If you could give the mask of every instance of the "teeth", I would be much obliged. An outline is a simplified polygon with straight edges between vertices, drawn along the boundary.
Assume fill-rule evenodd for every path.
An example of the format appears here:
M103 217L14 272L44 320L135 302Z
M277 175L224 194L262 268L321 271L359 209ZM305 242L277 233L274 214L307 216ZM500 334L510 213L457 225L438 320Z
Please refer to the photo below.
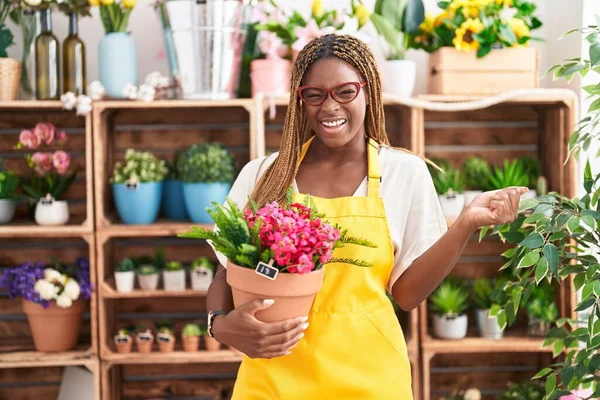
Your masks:
M334 121L323 121L322 124L328 127L335 127L340 125L346 122L345 118L340 120Z

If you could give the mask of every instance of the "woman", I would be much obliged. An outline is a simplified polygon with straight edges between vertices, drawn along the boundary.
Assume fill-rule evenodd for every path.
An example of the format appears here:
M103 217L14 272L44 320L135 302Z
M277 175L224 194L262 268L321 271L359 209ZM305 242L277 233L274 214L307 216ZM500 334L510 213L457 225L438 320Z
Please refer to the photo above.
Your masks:
M377 250L348 246L338 250L336 257L360 258L372 262L375 267L363 268L342 264L331 264L326 267L324 283L308 316L276 323L262 323L253 316L256 312L273 304L272 300L256 301L233 310L230 287L226 284L226 271L221 266L207 295L210 331L218 341L245 353L234 391L233 399L412 399L410 365L402 333L386 293L386 288L403 310L411 310L427 298L454 266L470 237L479 226L510 222L516 218L520 196L528 188L510 188L478 195L448 230L425 161L409 152L390 148L385 128L381 86L374 57L365 44L350 36L327 35L312 41L298 55L292 74L291 97L285 120L280 153L246 164L232 188L230 197L243 207L250 194L260 206L273 201L283 202L287 188L294 183L297 192L314 195L318 210L357 236L366 237L378 245ZM221 264L226 265L226 259L218 254Z

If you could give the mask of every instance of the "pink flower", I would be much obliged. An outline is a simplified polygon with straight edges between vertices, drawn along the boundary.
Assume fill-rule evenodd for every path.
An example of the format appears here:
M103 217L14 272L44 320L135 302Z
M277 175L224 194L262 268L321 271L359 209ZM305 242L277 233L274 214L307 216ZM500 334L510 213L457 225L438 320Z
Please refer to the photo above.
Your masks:
M330 33L333 33L337 30L333 27L325 27L321 29L313 18L308 23L306 27L302 27L296 26L294 29L294 33L298 39L292 44L292 49L299 52L312 40L314 39Z
M19 142L26 147L30 149L35 149L40 145L40 141L39 137L34 134L31 130L24 130L20 133L19 138Z
M61 150L54 152L53 159L53 164L59 174L61 175L65 174L70 164L70 158L69 154Z
M261 52L265 55L267 59L275 59L282 58L286 55L287 49L280 38L276 34L272 32L266 31L262 31L259 35L258 41L258 45Z
M577 390L573 391L570 395L562 396L558 399L561 400L578 400L585 399L592 395L593 391L590 389L587 389L583 390Z
M48 145L52 144L55 134L55 128L53 124L49 123L38 123L34 128L34 134L39 138L41 142L43 142Z
M66 142L67 140L67 135L65 131L60 131L60 132L56 134L55 139L59 144L62 144Z
M43 176L52 171L53 168L52 153L46 152L37 152L32 155L31 160L33 164L34 172L39 176Z

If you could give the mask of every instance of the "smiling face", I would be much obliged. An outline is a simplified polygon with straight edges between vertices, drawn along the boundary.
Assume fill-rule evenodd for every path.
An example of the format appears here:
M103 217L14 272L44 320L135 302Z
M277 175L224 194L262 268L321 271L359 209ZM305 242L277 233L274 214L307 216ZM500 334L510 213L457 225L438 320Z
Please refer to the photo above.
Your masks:
M330 148L340 148L355 140L363 140L365 133L364 125L367 99L364 88L358 89L350 84L336 88L336 93L341 100L345 97L352 98L357 90L359 90L358 96L350 102L344 104L337 102L329 93L321 105L315 106L304 103L306 116L312 129L320 140ZM362 83L364 80L353 66L337 57L328 57L315 62L304 75L303 86L318 86L329 90L347 82ZM304 95L308 97L317 95L308 91Z

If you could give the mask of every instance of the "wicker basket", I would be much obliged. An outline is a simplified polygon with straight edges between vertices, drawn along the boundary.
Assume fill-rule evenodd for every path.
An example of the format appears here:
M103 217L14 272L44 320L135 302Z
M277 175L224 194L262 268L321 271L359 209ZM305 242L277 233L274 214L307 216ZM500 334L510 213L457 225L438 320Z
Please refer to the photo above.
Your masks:
M11 58L0 58L0 101L17 100L20 79L21 71L21 62Z

